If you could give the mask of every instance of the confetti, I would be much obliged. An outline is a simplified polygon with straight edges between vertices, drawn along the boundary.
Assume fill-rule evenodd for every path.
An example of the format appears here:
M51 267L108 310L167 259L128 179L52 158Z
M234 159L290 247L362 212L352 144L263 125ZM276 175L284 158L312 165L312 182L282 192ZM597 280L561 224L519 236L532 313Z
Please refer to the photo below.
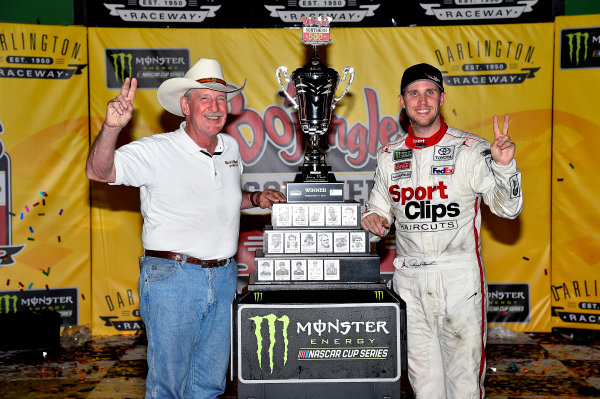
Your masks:
M558 178L557 181L561 182L561 181L565 180L562 178Z
M26 211L29 212L29 207L27 206L25 206Z
M50 271L50 267L49 266L46 270L42 269L41 269L43 274L46 274L44 275L49 276Z
M32 241L34 241L34 238L30 237L28 237L27 240Z
M28 289L31 289L33 285L33 282L31 282L28 287Z
M20 219L22 220L24 216L24 214L22 213L20 213Z
M34 229L30 226L29 227L29 231L32 233L34 233Z
M82 292L81 296L84 301L85 299L85 297L83 293Z
M44 198L42 201L42 205L45 206L46 205L45 200Z
M547 275L547 269L544 269L544 274Z
M6 285L8 286L10 283L10 279L7 279L7 281Z
M571 163L569 163L569 165L573 170L575 168L573 164Z
M58 236L57 237L59 244L61 241L61 236L60 235Z
M46 290L50 291L48 290L50 290L48 284L45 285Z
M12 212L8 212L8 214L12 216L16 216L17 215Z
M37 202L33 204L33 207L35 207L39 205L39 202Z
M45 213L38 213L38 216L45 216Z
M47 192L45 191L40 191L40 194L43 196L48 196Z
M528 261L531 260L527 257L523 257L524 260Z
M62 208L59 212L59 215L62 215L63 211L63 210Z

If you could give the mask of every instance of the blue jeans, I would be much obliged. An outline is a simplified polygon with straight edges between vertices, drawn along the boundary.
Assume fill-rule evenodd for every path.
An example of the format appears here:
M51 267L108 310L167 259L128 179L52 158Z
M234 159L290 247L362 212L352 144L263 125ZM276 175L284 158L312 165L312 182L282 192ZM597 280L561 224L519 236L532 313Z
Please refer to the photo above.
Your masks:
M183 261L175 261L147 256L140 260L139 292L141 316L145 324L148 341L147 361L148 365L148 375L146 381L146 398L160 399L175 398L214 399L224 392L230 351L230 324L231 306L237 286L237 264L232 260L228 265L212 268L206 268Z

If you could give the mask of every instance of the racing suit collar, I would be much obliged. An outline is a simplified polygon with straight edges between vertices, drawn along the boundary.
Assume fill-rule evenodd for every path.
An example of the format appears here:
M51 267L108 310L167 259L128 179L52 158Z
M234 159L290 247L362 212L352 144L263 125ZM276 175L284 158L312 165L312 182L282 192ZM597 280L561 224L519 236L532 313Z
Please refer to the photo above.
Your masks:
M441 123L440 129L432 136L424 139L416 137L413 133L412 127L413 126L409 125L408 130L408 136L405 142L407 147L413 149L420 149L432 146L438 143L446 133L448 127L445 123L443 116L440 115L440 119Z

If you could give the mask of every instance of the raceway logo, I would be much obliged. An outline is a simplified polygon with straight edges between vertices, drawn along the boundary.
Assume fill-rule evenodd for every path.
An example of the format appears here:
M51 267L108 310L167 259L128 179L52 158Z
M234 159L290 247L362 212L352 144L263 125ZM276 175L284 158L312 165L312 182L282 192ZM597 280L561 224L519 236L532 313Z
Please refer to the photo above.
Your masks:
M535 45L511 39L506 39L499 37L474 37L466 41L450 43L433 51L443 77L444 83L448 86L499 85L510 84L522 84L528 79L535 79L535 73L542 67L536 66L534 59Z
M190 60L189 49L180 48L182 49L105 49L106 86L110 89L120 89L125 78L131 78L135 77L138 81L138 88L145 89L157 89L163 81L176 77L183 77L190 66Z
M302 24L302 18L310 18L316 16L321 16L327 18L331 18L332 22L358 23L367 17L375 16L374 11L380 7L380 4L373 4L369 1L353 0L347 2L344 0L299 0L297 1L289 1L287 6L283 5L279 2L264 5L266 9L270 12L270 17L278 18L285 23L294 24Z
M74 75L82 75L82 70L88 65L81 63L83 57L87 57L85 47L82 49L82 43L69 36L61 36L54 31L45 33L37 26L29 32L26 26L22 32L11 32L7 30L0 34L0 78L49 79L69 79Z
M145 328L140 316L139 305L136 301L137 295L132 289L128 289L123 293L117 290L113 295L107 294L104 296L106 304L105 316L99 315L98 317L104 322L106 327L112 327L117 331L137 331Z
M480 20L501 19L517 19L524 13L533 11L533 7L539 0L520 0L515 3L514 0L470 0L456 0L453 2L447 0L441 3L419 3L426 11L425 15L434 16L439 20L446 21Z
M198 6L198 0L139 0L137 7L135 1L127 1L126 4L114 4L104 3L104 6L110 11L109 15L120 18L122 21L131 22L156 23L201 23L207 18L211 18L216 16L216 12L221 8L221 5L215 5L214 0L210 1L210 5Z
M560 69L575 69L600 68L600 27L591 27L589 28L576 28L562 29L560 35Z
M274 368L274 348L277 343L279 337L283 344L283 353L282 362L284 367L287 362L289 341L288 340L288 329L290 322L290 318L286 315L278 316L274 314L268 314L263 316L256 316L249 318L254 324L254 333L256 338L257 350L257 356L260 370L262 367L263 349L268 341L269 346L267 351L270 371L272 375ZM263 328L263 322L266 322L266 326ZM264 339L262 333L266 333Z

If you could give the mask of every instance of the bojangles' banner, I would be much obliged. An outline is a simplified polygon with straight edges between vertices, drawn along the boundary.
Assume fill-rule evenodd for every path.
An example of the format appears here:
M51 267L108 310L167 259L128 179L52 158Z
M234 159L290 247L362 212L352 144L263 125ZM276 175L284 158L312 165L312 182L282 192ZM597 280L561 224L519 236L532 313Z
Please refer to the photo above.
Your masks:
M86 28L13 24L0 24L0 282L0 314L30 310L36 312L50 309L58 311L63 319L63 325L91 324L90 314L92 297L90 284L89 199L88 184L83 171L86 155L89 148L87 43ZM3 330L14 327L2 325Z
M597 158L597 149L600 145L600 120L597 95L600 90L600 19L598 15L557 18L555 26L554 129L553 133L552 212L552 320L552 327L587 329L600 329L600 238L598 232L600 217L597 201L600 196L596 164Z
M482 233L483 252L490 289L490 322L510 324L511 329L525 331L548 331L550 304L550 186L553 24L533 24L466 27L331 29L332 43L321 49L321 60L339 72L351 65L357 73L350 91L336 107L331 130L326 138L327 159L338 179L345 182L347 198L364 202L368 197L375 168L375 155L379 147L397 138L399 134L399 86L402 70L415 63L428 62L443 70L447 98L442 110L448 124L493 140L492 116L511 114L510 133L517 146L516 158L523 175L524 210L517 220L503 220L485 211ZM120 144L154 133L176 130L182 120L162 110L156 99L156 89L162 80L183 74L199 57L216 58L222 63L227 81L237 84L248 81L242 95L232 101L226 132L236 138L240 145L244 166L243 187L248 190L280 187L293 179L302 160L303 139L298 133L296 112L282 94L275 76L275 69L282 64L291 71L305 64L310 52L300 41L300 30L278 29L190 30L89 28L91 121L92 140L100 129L107 101L115 96L124 77L136 76L140 83L135 102L135 118L121 136ZM92 184L92 236L94 275L93 327L96 333L116 333L140 328L137 294L138 258L143 253L140 242L141 226L137 189ZM257 211L244 212L237 259L242 277L253 271L254 250L263 246L263 228L270 223L269 214ZM382 272L385 277L393 272L394 241L391 235L381 245Z

